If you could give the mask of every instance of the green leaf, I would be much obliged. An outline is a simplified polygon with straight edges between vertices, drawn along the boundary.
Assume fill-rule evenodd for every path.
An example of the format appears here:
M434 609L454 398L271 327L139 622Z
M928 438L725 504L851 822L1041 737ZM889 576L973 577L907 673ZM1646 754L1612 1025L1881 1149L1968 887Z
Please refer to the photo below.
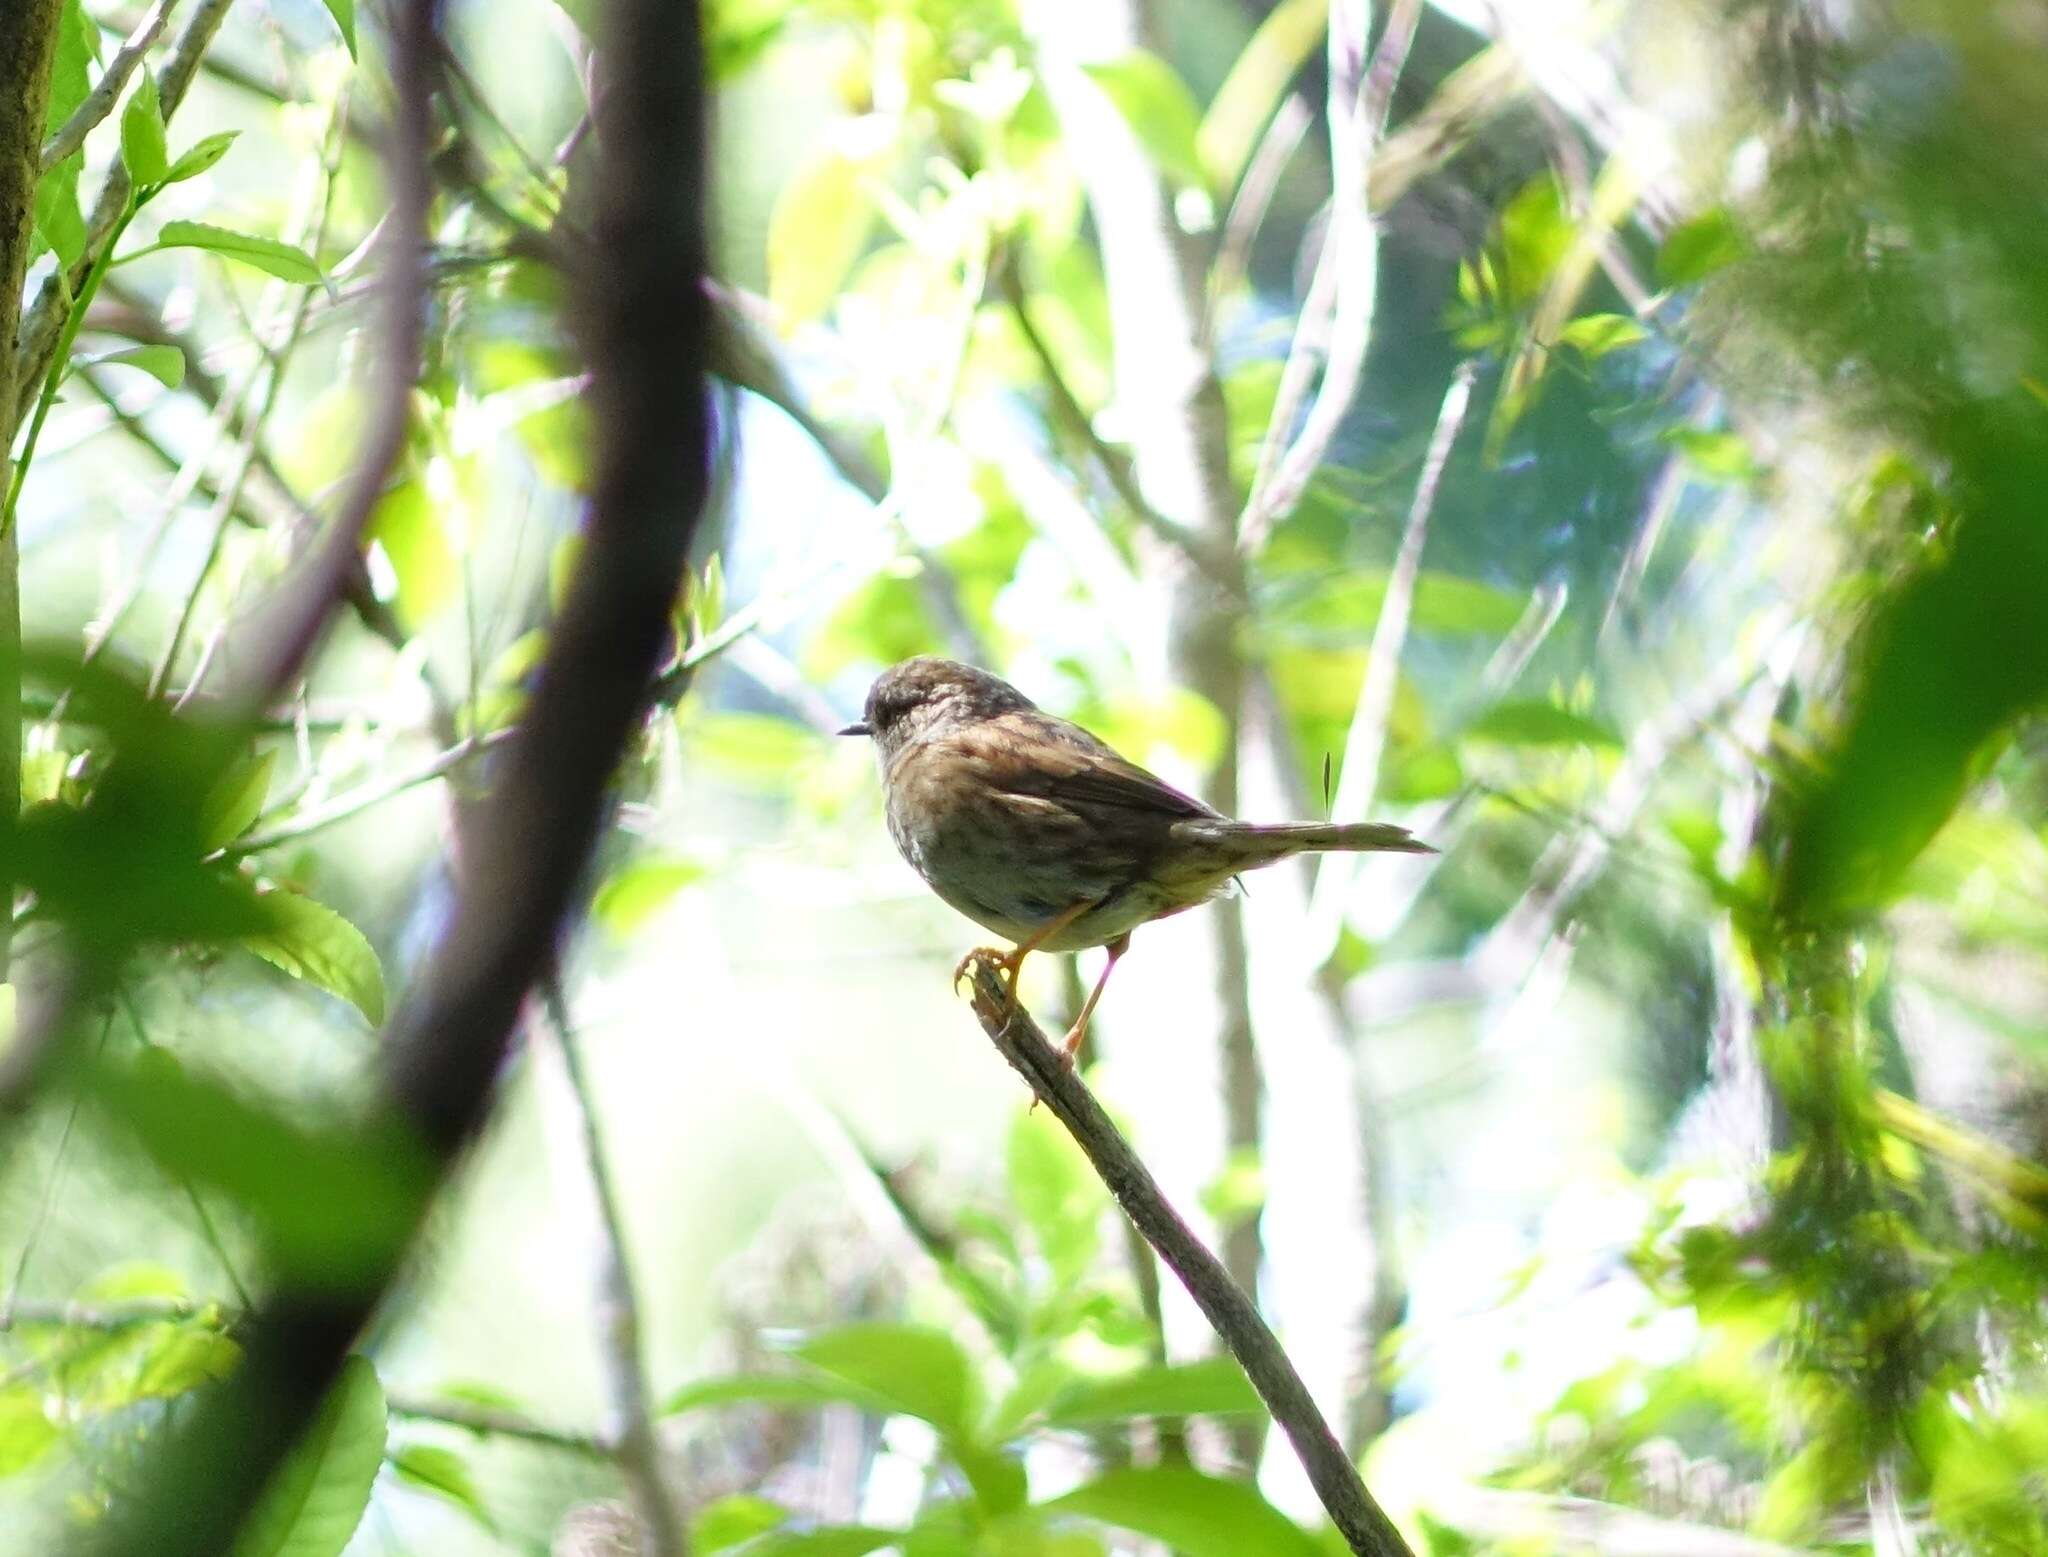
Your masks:
M82 154L74 154L58 164L40 179L36 186L34 200L34 231L40 242L54 252L61 264L68 268L77 265L83 254L87 234L77 198L77 184L82 164Z
M123 161L135 185L140 189L161 184L168 169L168 157L164 122L153 74L145 67L138 83L130 93L120 121L120 138Z
M691 1522L691 1551L709 1554L723 1551L778 1528L789 1520L789 1510L754 1494L738 1493L718 1498L702 1507Z
M848 1403L884 1415L894 1408L874 1392L841 1379L778 1375L716 1377L684 1386L663 1403L659 1414L668 1415L732 1404L754 1404L781 1407L807 1407Z
M102 353L74 357L67 369L68 374L92 368L110 366L128 366L147 373L169 389L176 389L183 384L186 372L185 358L178 347L167 344L136 345Z
M894 139L893 124L874 115L845 125L780 191L770 212L766 237L768 296L785 331L824 316L849 272L866 247L877 215L866 185L885 171Z
M1147 50L1133 50L1118 59L1084 67L1169 182L1179 188L1207 189L1208 181L1198 146L1202 114L1186 84L1167 62Z
M1690 286L1718 270L1746 256L1747 244L1726 208L1716 207L1679 225L1667 235L1656 259L1658 280L1668 289Z
M1036 1238L1040 1251L1062 1284L1077 1279L1093 1260L1099 1241L1100 1221L1109 1196L1070 1134L1043 1110L1020 1111L1011 1125L1007 1145L1007 1175L1011 1198Z
M1215 95L1196 132L1198 157L1212 188L1225 192L1236 187L1262 132L1294 79L1326 33L1329 0L1282 0L1268 11Z
M168 184L188 180L206 172L221 160L241 131L223 131L202 138L178 157L163 175L162 182Z
M1083 1516L1158 1540L1187 1557L1321 1557L1320 1545L1245 1483L1207 1476L1184 1466L1118 1469L1040 1507Z
M327 277L314 259L299 248L276 239L189 220L166 221L156 237L155 250L186 247L205 250L248 265L283 280L303 284L324 284Z
M1731 485L1745 484L1756 479L1759 473L1749 442L1738 434L1691 427L1675 427L1666 430L1661 437L1680 451L1697 476L1712 482Z
M392 1455L390 1463L396 1477L417 1489L442 1499L465 1511L487 1530L495 1530L496 1526L480 1495L467 1462L458 1452L444 1446L424 1444L408 1444Z
M1524 613L1525 598L1477 580L1426 569L1418 575L1411 608L1413 626L1431 631L1500 635L1510 632ZM1285 617L1311 627L1355 631L1368 630L1377 620L1388 584L1387 570L1368 569L1344 573L1302 603L1286 608Z
M1255 1147L1239 1147L1231 1151L1215 1177L1199 1191L1198 1202L1206 1213L1221 1226L1232 1227L1242 1223L1263 1208L1268 1197L1260 1151Z
M384 1457L387 1428L386 1400L372 1365L358 1354L346 1359L334 1387L304 1438L293 1448L250 1517L234 1550L234 1557L338 1557L359 1524Z
M1575 226L1556 175L1544 172L1530 181L1503 209L1500 217L1498 282L1502 300L1512 308L1534 303L1575 241Z
M1465 738L1504 745L1572 745L1618 748L1623 744L1617 732L1603 722L1570 711L1549 702L1533 699L1508 699L1495 704L1472 721L1465 729Z
M815 1335L793 1350L796 1357L818 1370L862 1390L894 1411L925 1420L950 1437L969 1440L974 1378L968 1358L952 1338L940 1330L871 1321L843 1326Z
M46 1454L59 1438L59 1431L46 1415L43 1404L44 1390L33 1385L16 1385L0 1391L0 1478L16 1475L32 1466Z
M322 0L336 24L343 42L352 60L357 57L357 48L354 0Z
M198 1323L167 1323L143 1327L140 1354L137 1367L122 1404L145 1399L170 1399L229 1376L240 1362L242 1351L236 1342L210 1325Z
M845 1526L822 1526L807 1531L771 1533L734 1550L742 1557L860 1557L900 1541L905 1533L901 1530L849 1525Z
M708 873L701 863L674 855L648 855L630 861L608 877L593 898L592 915L608 932L622 939L629 938L659 912L679 891L703 878Z
M1079 1381L1059 1393L1046 1414L1048 1422L1063 1427L1095 1425L1156 1416L1237 1415L1257 1414L1265 1409L1238 1363L1225 1355L1192 1363L1153 1365L1112 1377Z
M739 779L782 785L822 749L823 739L815 731L792 720L764 714L720 711L692 718L688 727L691 755L706 768Z
M204 852L210 853L222 848L246 832L263 810L278 754L274 748L236 762L227 769L202 804L200 818Z
M386 1008L385 982L377 955L363 934L337 912L305 896L284 890L270 890L258 896L258 909L268 922L265 929L241 937L243 946L293 977L310 982L352 1003L373 1027L382 1025Z
M368 533L390 564L396 583L396 611L405 627L417 630L457 595L461 582L460 566L443 524L439 507L422 479L414 478L396 484L380 498L369 520Z
M1589 360L1595 360L1611 352L1647 340L1649 331L1627 314L1597 313L1574 318L1558 334L1559 343L1573 348Z
M35 258L39 246L51 249L66 268L76 265L82 256L86 234L76 192L83 161L83 152L73 152L40 178L35 186L30 260ZM65 0L59 23L44 135L55 133L90 93L90 68L97 57L98 28L86 15L79 0Z
M389 1264L411 1234L432 1173L424 1149L401 1125L309 1124L231 1092L218 1083L192 1076L163 1048L150 1048L133 1063L100 1062L93 1067L92 1097L168 1172L223 1191L252 1219L272 1257L290 1279L310 1285L345 1285Z

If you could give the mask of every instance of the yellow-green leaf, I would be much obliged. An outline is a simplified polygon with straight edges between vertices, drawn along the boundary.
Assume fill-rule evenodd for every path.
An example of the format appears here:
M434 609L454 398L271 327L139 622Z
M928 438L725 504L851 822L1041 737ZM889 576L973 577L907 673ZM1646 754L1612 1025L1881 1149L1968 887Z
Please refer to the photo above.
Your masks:
M334 910L300 894L274 889L259 896L257 906L268 922L267 929L241 937L243 946L288 974L330 991L353 1004L373 1027L382 1024L386 1008L386 991L380 963L373 948L360 931Z

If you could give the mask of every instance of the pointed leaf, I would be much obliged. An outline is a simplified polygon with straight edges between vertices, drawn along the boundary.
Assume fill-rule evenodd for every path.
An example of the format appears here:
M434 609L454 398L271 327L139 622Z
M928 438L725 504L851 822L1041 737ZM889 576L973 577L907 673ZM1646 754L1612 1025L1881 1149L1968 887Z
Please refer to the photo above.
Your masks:
M1321 1546L1245 1483L1207 1476L1182 1465L1115 1470L1043 1506L1047 1510L1076 1514L1162 1541L1184 1557L1321 1557Z
M245 947L291 976L316 984L352 1003L372 1026L382 1025L386 1008L386 991L380 963L373 948L360 931L334 910L300 894L274 889L259 896L256 905L268 922L267 929L241 937Z
M1170 64L1147 50L1133 50L1118 59L1083 67L1130 127L1135 137L1169 182L1180 188L1207 189L1207 180L1198 146L1201 115L1191 92Z
M1216 1357L1191 1363L1148 1366L1116 1377L1079 1381L1061 1392L1049 1409L1046 1419L1059 1426L1098 1424L1152 1416L1243 1415L1261 1413L1263 1405L1239 1365L1230 1357Z
M390 1457L392 1469L398 1478L417 1489L451 1503L468 1514L487 1530L495 1530L495 1524L483 1502L467 1462L458 1452L444 1446L425 1444L407 1444Z
M129 366L149 374L167 388L176 389L184 383L186 368L185 358L178 347L167 344L145 344L74 358L66 371L75 373L89 368L109 366Z
M168 169L168 157L164 123L153 74L146 69L129 96L120 121L120 136L123 160L135 185L144 188L161 183Z
M223 158L241 131L224 131L204 137L179 156L165 172L162 181L167 184L189 180L207 171Z
M922 1327L874 1322L847 1325L815 1335L795 1349L795 1355L808 1364L885 1402L890 1410L920 1418L938 1428L945 1436L969 1439L973 1376L969 1361L956 1342L942 1331Z
M1510 699L1497 703L1473 720L1464 732L1467 739L1506 745L1576 745L1616 748L1623 744L1617 732L1605 723L1537 699Z
M327 279L317 262L302 250L280 240L188 220L167 221L157 235L156 248L190 247L206 250L248 265L284 280L302 284L322 284Z
M221 849L248 830L263 810L278 755L274 748L231 764L201 806L201 828L205 853Z
M310 1428L288 1456L248 1520L233 1557L338 1557L360 1522L384 1456L387 1427L386 1399L370 1361L355 1354L345 1361L336 1384Z
M336 24L351 59L357 58L357 49L354 0L322 0Z

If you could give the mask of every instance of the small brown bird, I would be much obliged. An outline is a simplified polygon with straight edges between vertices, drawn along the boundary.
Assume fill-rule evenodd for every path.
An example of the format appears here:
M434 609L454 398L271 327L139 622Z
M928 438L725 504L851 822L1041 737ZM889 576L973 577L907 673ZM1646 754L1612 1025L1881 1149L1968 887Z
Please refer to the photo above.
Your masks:
M1085 729L1042 711L1007 682L976 667L923 655L897 664L875 680L861 720L838 733L874 737L885 792L888 827L901 853L946 903L1015 944L1009 953L994 953L1006 974L1013 1008L1022 961L1031 952L1106 947L1110 958L1064 1041L1071 1061L1109 976L1137 926L1191 908L1222 894L1236 875L1308 851L1436 852L1400 827L1387 824L1257 824L1232 820L1127 760Z

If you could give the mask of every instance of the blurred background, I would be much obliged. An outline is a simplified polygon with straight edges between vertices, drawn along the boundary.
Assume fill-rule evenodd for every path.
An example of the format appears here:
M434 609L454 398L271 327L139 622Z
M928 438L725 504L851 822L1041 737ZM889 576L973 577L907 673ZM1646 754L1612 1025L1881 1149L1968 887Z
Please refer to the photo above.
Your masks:
M1249 1290L1418 1554L2048 1552L2048 1220L2048 799L2039 711L2048 680L2048 6L1734 0L1482 4L1295 0L723 0L707 7L720 460L660 692L624 770L583 926L469 1156L298 1471L318 1493L249 1535L248 1552L647 1552L616 1465L614 1230L628 1255L664 1487L700 1552L1249 1556L1344 1549L1233 1365L952 991L954 963L985 936L934 898L889 845L869 742L834 738L882 667L922 651L974 661L1236 815L1401 822L1442 852L1275 867L1234 899L1140 931L1099 1012L1084 1073L1168 1191ZM222 867L293 904L286 929L169 937L132 956L84 1034L292 1121L346 1125L376 1085L377 1029L431 955L448 909L454 811L491 790L493 733L515 728L576 554L592 444L584 365L549 248L587 228L601 6L450 3L436 114L428 339L400 466L372 521L366 587L202 819ZM87 218L112 168L149 187L53 371L14 517L27 665L22 805L80 805L116 735L68 703L79 657L186 708L235 671L230 621L331 502L367 422L372 238L389 207L383 16L340 0L184 0L116 108L39 185L27 296L91 251ZM50 1085L9 1112L0 1180L0 1551L62 1550L148 1473L150 1443L238 1359L237 1330L288 1223L315 1247L354 1212L322 1184L182 1151L76 1086ZM122 4L66 0L48 121L60 127L148 17ZM1055 1032L1101 965L1092 952L1027 965L1024 1002ZM14 915L14 977L96 910L24 891ZM151 181L148 115L181 57L189 75ZM592 1198L589 1138L608 1164L616 1218Z

